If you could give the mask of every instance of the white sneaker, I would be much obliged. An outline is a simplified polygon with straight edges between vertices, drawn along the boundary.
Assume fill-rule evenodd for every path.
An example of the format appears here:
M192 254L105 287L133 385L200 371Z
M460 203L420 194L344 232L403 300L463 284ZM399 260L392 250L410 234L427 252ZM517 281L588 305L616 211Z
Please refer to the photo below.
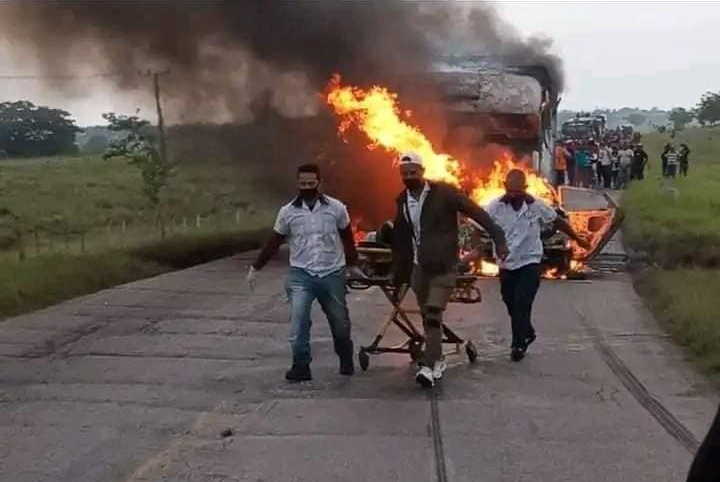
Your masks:
M434 363L433 370L433 379L438 380L442 378L443 374L447 367L447 363L443 360L439 360Z
M428 367L422 366L416 375L416 381L421 385L426 388L432 388L434 385L434 376L433 371Z

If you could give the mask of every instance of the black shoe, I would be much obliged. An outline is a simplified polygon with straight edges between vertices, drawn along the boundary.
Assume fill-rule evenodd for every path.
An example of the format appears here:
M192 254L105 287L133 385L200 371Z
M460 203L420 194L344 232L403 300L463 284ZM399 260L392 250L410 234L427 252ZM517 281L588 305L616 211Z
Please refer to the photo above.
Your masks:
M312 377L309 365L305 364L301 365L293 364L292 368L286 372L285 376L286 380L293 382L307 381L312 380Z
M342 375L350 376L354 375L355 371L354 362L352 355L348 357L342 357L340 360L340 368L339 373Z
M526 348L520 347L512 347L511 352L511 360L515 362L518 362L522 360L525 356Z

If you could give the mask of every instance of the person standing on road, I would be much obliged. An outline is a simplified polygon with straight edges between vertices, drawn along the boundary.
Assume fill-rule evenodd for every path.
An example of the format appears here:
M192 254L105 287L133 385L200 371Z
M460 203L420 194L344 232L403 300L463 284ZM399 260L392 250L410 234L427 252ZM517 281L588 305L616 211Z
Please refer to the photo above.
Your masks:
M568 154L566 161L567 165L566 174L566 179L569 185L574 186L576 185L576 170L577 170L575 158L576 150L576 146L574 142L570 142L566 147Z
M531 321L532 306L540 284L541 272L540 264L543 254L543 246L541 238L542 226L552 225L563 232L585 249L590 249L589 243L576 234L567 221L557 215L555 210L542 201L527 194L527 182L525 174L520 170L511 170L507 175L505 182L506 194L490 203L488 207L488 214L500 226L507 236L509 255L499 262L500 272L501 294L511 319L512 338L511 349L511 359L516 362L523 359L529 346L536 338L536 333Z
M689 158L690 150L687 144L682 143L678 154L680 174L684 177L687 177L688 173L689 165Z
M425 336L425 348L415 380L424 387L432 387L442 376L446 365L442 358L442 327L443 313L454 289L458 262L458 214L463 214L480 224L489 234L495 243L497 255L501 260L508 254L503 232L492 220L485 211L454 187L444 183L427 181L424 177L423 159L418 154L410 152L400 156L399 165L400 176L406 187L397 198L392 247L394 281L397 287L410 284L415 294L421 311Z
M606 189L610 189L612 186L612 155L611 148L607 146L602 146L599 150L598 171L600 184Z
M328 320L333 338L335 351L340 361L340 375L354 375L354 353L351 335L351 323L346 301L346 267L355 276L364 276L356 265L357 257L349 215L345 205L338 200L319 192L321 180L319 167L314 164L303 164L297 170L298 194L294 200L279 210L271 237L249 269L247 281L252 291L255 287L257 274L278 250L283 241L287 240L290 251L290 268L286 284L286 289L290 304L290 342L293 359L292 366L285 376L288 381L303 381L312 379L310 367L311 359L310 337L312 304L317 300Z
M591 187L593 174L592 163L589 148L585 146L579 146L575 153L576 175L576 181L578 186L587 188Z
M648 160L648 156L644 149L642 144L637 144L634 150L633 155L633 159L631 169L631 180L644 180L644 173Z
M618 159L620 168L619 183L621 188L625 188L630 178L630 174L633 158L633 152L627 144L618 152Z
M566 175L570 154L566 148L562 143L558 142L555 147L554 157L555 183L555 187L566 184Z

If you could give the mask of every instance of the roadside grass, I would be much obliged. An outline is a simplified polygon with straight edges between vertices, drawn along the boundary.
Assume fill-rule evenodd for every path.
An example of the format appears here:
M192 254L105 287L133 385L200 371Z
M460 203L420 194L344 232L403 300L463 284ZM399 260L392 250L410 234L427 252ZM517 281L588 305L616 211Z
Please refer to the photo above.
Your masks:
M23 261L13 258L0 259L0 317L7 317L42 308L61 301L136 280L183 268L259 247L266 234L266 230L259 229L251 231L191 234L128 248L112 249L102 252L84 254L50 253L32 257Z
M645 181L635 183L624 193L623 202L626 217L623 228L625 243L633 250L644 253L651 267L636 276L636 288L646 301L656 317L678 343L685 347L693 360L716 382L720 382L720 304L717 297L720 292L720 129L688 128L673 139L666 134L654 133L643 135L643 142L650 156L651 168ZM691 150L689 177L670 181L661 179L659 156L663 146L670 141L679 144L686 141Z
M260 246L264 230L272 221L278 195L263 182L262 167L244 165L239 161L189 162L181 166L164 196L165 238L162 238L154 210L149 208L144 196L139 172L122 160L105 161L98 156L0 160L0 318L35 310L67 299L146 277L208 261Z
M720 304L716 301L720 290L720 270L714 269L688 268L673 270L651 270L637 278L636 286L639 293L646 299L656 318L679 343L686 347L692 358L714 381L720 382Z
M653 177L633 184L624 194L623 204L626 214L624 225L625 240L634 250L646 253L652 263L665 268L684 266L720 267L720 163L714 165L710 164L696 165L687 178L677 179L671 184ZM677 194L668 190L669 186L677 189Z

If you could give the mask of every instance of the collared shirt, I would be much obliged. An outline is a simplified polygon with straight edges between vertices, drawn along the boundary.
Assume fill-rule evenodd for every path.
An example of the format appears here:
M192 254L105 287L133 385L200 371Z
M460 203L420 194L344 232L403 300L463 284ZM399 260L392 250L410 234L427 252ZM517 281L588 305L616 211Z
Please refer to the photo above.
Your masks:
M278 213L274 228L276 233L286 236L290 250L290 266L302 269L314 276L323 277L342 269L346 264L345 255L339 231L348 227L350 220L346 206L338 200L326 195L321 195L311 210L306 203L299 198L281 208Z
M421 216L424 203L430 190L430 185L426 182L419 198L420 199L415 199L411 194L409 190L406 190L406 202L407 210L406 217L409 216L408 222L411 224L413 231L413 255L415 264L419 264L418 259L418 250L421 240Z
M488 206L487 211L490 216L504 230L509 253L508 257L499 263L500 269L515 270L527 265L541 262L543 254L543 246L541 238L541 230L543 226L554 222L558 216L555 210L539 199L535 198L533 203L524 202L519 211L515 211L510 203L505 202L502 198L492 201Z
M620 150L618 153L620 164L621 166L626 167L631 165L633 157L633 151L630 149L623 149L625 150Z

